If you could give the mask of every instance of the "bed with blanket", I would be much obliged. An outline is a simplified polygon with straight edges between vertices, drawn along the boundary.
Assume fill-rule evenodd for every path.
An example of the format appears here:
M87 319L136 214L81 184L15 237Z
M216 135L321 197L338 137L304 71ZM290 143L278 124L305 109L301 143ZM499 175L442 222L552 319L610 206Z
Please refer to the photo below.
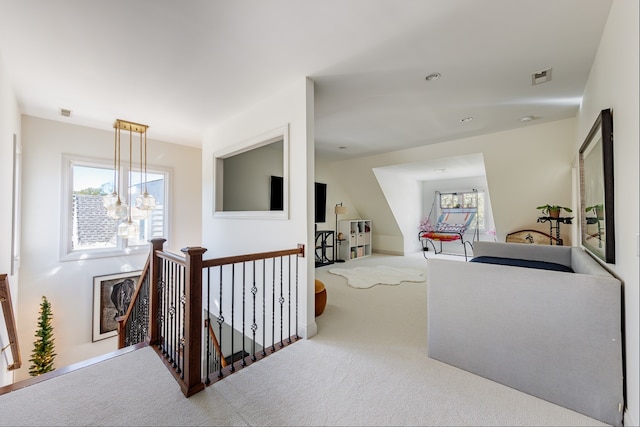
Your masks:
M474 242L474 259L467 263L448 260L428 259L428 356L433 358L586 415L612 425L621 425L624 405L623 387L622 302L621 283L581 248L575 247L534 245L514 243Z

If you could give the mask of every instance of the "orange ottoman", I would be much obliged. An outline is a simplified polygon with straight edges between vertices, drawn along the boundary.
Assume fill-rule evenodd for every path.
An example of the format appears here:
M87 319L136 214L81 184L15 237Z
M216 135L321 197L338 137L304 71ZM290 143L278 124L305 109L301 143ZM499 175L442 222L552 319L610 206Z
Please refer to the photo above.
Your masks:
M315 316L321 315L326 307L327 297L326 289L322 281L315 279Z

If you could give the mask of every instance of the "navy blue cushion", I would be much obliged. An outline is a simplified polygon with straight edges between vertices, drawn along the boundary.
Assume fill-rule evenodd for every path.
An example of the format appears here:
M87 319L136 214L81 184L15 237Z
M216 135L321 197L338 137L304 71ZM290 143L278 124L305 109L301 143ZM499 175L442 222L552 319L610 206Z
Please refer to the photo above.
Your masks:
M561 264L549 262L527 260L486 256L479 256L481 257L476 257L470 260L470 262L475 262L493 264L513 266L548 270L573 273L574 272L571 268Z

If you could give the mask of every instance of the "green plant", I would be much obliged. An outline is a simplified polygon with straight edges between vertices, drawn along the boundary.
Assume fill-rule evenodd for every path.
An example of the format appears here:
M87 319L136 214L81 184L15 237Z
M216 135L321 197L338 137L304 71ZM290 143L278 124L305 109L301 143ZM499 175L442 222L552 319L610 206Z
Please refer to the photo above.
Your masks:
M542 205L537 207L536 209L540 209L542 214L547 215L551 217L558 216L561 210L563 210L571 214L572 210L572 209L558 205L554 205L546 204L547 205Z
M51 304L44 295L40 307L40 312L38 320L38 328L35 333L36 339L34 342L34 347L30 361L32 364L29 369L30 376L37 376L55 369L53 365L56 354L54 353L55 347L53 333Z
M602 204L595 204L597 205L590 206L585 208L585 212L592 212L595 214L597 218L602 219L604 218L604 205Z

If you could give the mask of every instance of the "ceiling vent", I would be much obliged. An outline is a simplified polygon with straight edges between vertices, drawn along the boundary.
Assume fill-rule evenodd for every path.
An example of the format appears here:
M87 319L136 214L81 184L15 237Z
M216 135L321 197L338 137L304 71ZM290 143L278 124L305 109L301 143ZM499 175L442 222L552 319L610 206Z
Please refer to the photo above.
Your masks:
M70 117L71 115L71 110L62 108L61 107L59 111L61 116L66 117Z
M551 81L552 77L552 70L550 67L549 69L543 70L532 74L532 85L536 85L550 81Z

